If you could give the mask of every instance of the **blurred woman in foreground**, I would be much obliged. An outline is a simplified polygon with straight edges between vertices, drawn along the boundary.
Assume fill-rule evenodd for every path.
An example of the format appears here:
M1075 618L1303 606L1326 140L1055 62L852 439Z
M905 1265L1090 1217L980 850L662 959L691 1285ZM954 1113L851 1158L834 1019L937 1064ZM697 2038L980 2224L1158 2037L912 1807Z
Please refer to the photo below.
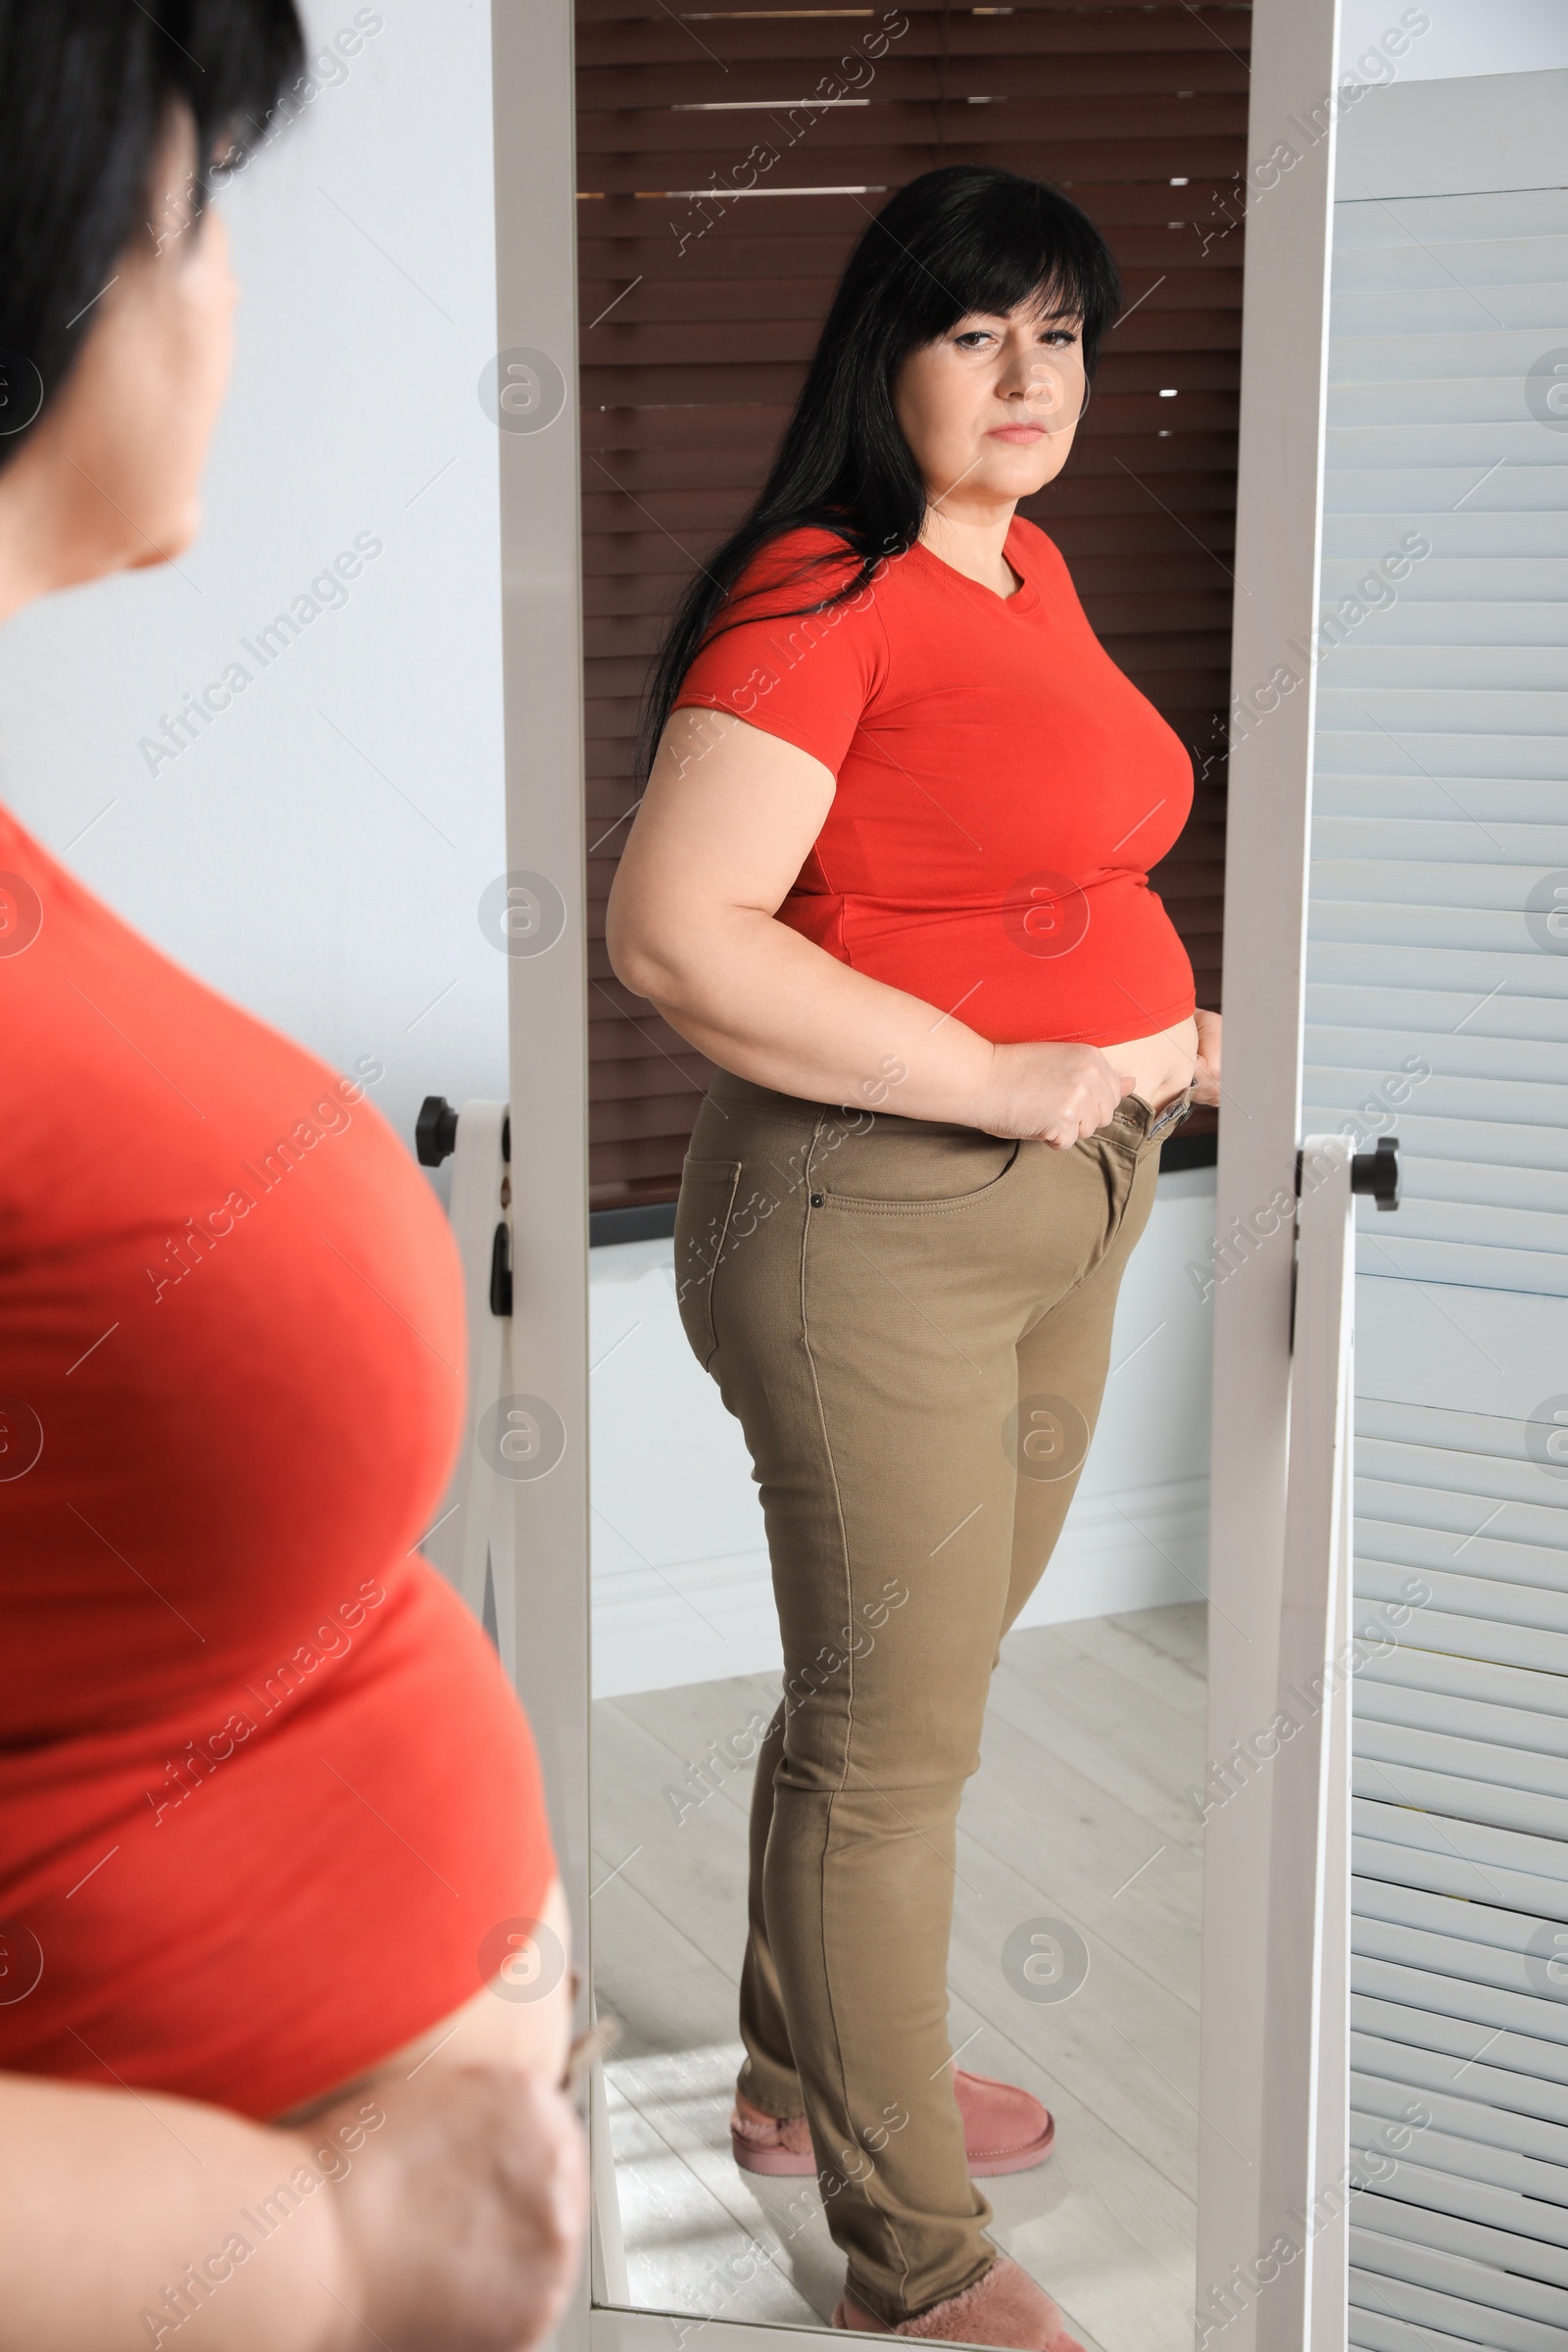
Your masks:
M569 2034L568 1929L528 1726L481 1631L416 1549L448 1474L464 1413L462 1276L444 1216L407 1152L351 1081L198 983L115 916L0 808L0 2352L89 2352L165 2338L199 2314L204 2343L234 2352L322 2352L371 2337L395 2352L520 2352L555 2325L576 2270L586 2202L582 2133L561 2083ZM208 180L256 139L304 62L292 0L0 0L0 619L50 591L177 557L197 528L199 478L228 369L234 285Z

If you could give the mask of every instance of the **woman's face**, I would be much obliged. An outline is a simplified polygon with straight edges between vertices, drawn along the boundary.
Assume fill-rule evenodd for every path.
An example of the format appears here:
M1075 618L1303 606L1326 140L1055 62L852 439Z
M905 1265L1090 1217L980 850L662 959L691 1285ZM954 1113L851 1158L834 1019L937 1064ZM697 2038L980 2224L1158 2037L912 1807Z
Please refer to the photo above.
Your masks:
M38 592L167 561L186 549L200 524L200 480L229 373L235 288L224 225L211 205L194 220L189 195L193 144L188 122L167 142L149 200L150 219L136 230L103 292L74 371L10 467L0 474L0 499L22 498L30 523Z
M984 510L1025 499L1054 477L1066 461L1084 401L1085 379L1080 324L1075 318L1021 306L1006 316L966 315L939 339L908 354L893 381L894 411L933 500L942 500L948 513L959 507Z

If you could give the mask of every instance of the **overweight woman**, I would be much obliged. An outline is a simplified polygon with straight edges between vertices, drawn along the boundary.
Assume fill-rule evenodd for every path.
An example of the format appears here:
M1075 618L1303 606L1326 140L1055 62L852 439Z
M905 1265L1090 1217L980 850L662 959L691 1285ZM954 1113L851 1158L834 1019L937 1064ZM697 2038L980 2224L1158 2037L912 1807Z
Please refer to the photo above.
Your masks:
M1086 217L1050 188L989 168L951 167L908 184L867 228L848 267L771 474L752 514L700 576L675 619L652 691L651 774L610 903L610 947L617 973L719 1066L685 1161L675 1236L684 1330L745 1432L764 1508L785 1661L784 1694L758 1762L741 2024L746 2052L731 2128L737 2160L757 2172L816 2172L849 2273L836 2326L1068 2352L1074 2343L1052 2298L991 2241L975 2176L1024 2169L1050 2152L1053 2119L1027 2091L954 2069L945 2017L956 1819L1001 1642L1051 1559L1100 1408L1119 1280L1151 1211L1162 1136L1218 1092L1219 1018L1196 1009L1190 960L1146 874L1176 841L1192 805L1192 765L1180 741L1096 641L1053 540L1014 512L1062 468L1120 293L1109 254Z
M0 2349L91 2352L194 2338L215 2352L519 2352L555 2324L576 2268L586 2199L580 2130L559 2084L568 2036L567 1927L528 1728L484 1636L419 1552L462 1425L463 1282L434 1196L363 1089L173 965L0 809ZM227 371L233 292L221 219L204 198L212 165L238 161L303 65L290 0L0 0L0 617L51 591L178 556L196 529L198 479Z

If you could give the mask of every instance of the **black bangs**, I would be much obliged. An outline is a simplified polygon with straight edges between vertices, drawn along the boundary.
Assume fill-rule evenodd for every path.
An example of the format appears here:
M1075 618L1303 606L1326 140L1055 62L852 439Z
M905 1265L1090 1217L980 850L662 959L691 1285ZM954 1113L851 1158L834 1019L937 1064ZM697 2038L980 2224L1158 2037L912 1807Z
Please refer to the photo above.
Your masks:
M206 69L200 73L187 71L181 92L196 119L198 151L210 167L233 166L259 142L287 88L303 72L303 38L293 0L251 0L237 8L231 0L182 0L160 11L161 21ZM178 31L180 18L185 19L189 32Z
M236 163L259 139L303 62L303 36L293 0L0 0L0 465L17 453L30 424L58 392L94 321L93 306L137 231L147 232L150 248L200 213L214 167ZM183 166L169 189L154 184L172 115L186 109L197 133L188 173Z
M745 520L698 574L673 614L644 702L638 768L646 775L683 677L705 637L736 622L724 611L748 563L769 542L804 525L823 528L859 559L859 569L833 597L822 597L806 569L789 586L789 616L823 609L861 590L883 559L901 554L917 540L927 513L927 489L894 414L893 384L905 360L969 316L1004 317L1024 306L1079 323L1086 375L1093 378L1102 337L1119 316L1122 299L1117 270L1104 240L1087 215L1054 187L994 167L959 165L923 173L896 193L861 234L848 262L768 477Z
M954 166L924 175L895 196L863 234L847 273L846 287L874 268L908 333L896 357L947 333L967 315L1004 316L1022 305L1081 322L1086 369L1093 374L1102 338L1119 313L1122 297L1119 276L1104 241L1088 218L1057 190L1016 174L985 167Z

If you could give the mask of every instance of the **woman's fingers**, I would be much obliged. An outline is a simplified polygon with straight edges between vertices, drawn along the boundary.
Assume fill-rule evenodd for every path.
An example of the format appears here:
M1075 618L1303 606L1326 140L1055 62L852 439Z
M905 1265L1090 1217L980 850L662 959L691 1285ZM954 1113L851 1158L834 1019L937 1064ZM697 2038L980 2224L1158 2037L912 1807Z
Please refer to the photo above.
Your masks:
M1041 1042L995 1046L991 1083L980 1100L975 1124L994 1134L1046 1142L1064 1151L1108 1123L1121 1101L1136 1088L1136 1078L1114 1070L1100 1048Z
M1194 1101L1204 1105L1218 1105L1220 1099L1222 1018L1219 1013L1200 1008L1195 1015L1198 1031L1198 1054L1194 1076Z

